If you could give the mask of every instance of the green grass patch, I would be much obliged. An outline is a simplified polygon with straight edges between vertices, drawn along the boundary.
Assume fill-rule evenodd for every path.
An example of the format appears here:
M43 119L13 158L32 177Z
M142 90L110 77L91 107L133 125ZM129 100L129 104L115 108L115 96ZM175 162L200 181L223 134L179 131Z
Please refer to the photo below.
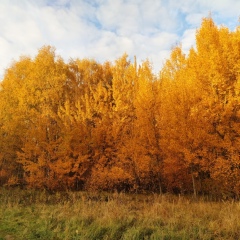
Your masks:
M240 239L240 202L214 202L199 200L197 201L190 198L165 195L161 196L157 195L108 194L77 192L60 193L50 194L46 192L14 189L9 190L1 189L0 194L0 239L13 240L21 240L41 239L52 240L64 239L68 240L75 239L81 239L85 240L98 239L121 240L128 239L132 240L145 239L224 239Z

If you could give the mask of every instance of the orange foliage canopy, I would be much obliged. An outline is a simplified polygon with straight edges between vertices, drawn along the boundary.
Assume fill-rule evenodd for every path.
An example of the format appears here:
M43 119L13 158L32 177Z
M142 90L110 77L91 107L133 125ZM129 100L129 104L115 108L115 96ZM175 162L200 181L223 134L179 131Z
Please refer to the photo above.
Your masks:
M183 54L180 45L173 49L170 57L166 62L158 76L154 74L148 59L138 66L136 58L132 64L126 54L113 63L107 62L103 64L87 59L75 59L66 64L60 56L56 56L54 47L45 46L41 48L35 58L22 57L7 69L0 89L0 183L10 185L19 184L35 188L45 188L50 190L79 189L89 189L137 191L142 190L163 192L164 191L199 194L204 193L228 197L232 196L239 197L240 191L240 35L240 27L232 32L224 27L217 27L211 18L205 18L196 33L196 48L191 48L188 55Z

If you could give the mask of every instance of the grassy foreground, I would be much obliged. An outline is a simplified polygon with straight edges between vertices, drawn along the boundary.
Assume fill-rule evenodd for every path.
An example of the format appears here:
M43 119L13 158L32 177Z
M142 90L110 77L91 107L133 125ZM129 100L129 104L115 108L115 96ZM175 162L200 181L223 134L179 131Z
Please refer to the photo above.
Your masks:
M122 239L228 239L240 239L240 202L209 202L201 200L193 201L189 198L165 195L161 196L157 195L104 194L88 193L83 192L73 193L58 193L50 195L46 192L42 192L16 189L10 190L0 189L0 239L12 240L49 239L82 239L86 240L97 239L109 239L113 240Z

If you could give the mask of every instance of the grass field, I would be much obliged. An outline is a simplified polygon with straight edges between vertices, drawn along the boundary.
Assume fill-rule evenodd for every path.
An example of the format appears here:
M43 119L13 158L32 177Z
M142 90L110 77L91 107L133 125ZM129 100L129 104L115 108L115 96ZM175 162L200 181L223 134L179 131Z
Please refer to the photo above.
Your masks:
M199 200L194 200L189 197L182 197L167 195L149 195L113 194L101 193L103 194L81 192L49 194L46 192L12 189L12 190L0 189L0 239L12 240L49 239L82 239L86 240L97 239L131 239L129 240L139 239L240 239L240 202L214 202Z

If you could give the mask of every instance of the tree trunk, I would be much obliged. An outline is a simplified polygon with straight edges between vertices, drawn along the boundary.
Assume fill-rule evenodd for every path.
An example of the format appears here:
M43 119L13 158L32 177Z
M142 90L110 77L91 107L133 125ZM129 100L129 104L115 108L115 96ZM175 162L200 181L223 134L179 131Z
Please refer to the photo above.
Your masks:
M194 198L197 198L197 194L195 180L192 168L191 170L192 182L193 186L193 190Z

